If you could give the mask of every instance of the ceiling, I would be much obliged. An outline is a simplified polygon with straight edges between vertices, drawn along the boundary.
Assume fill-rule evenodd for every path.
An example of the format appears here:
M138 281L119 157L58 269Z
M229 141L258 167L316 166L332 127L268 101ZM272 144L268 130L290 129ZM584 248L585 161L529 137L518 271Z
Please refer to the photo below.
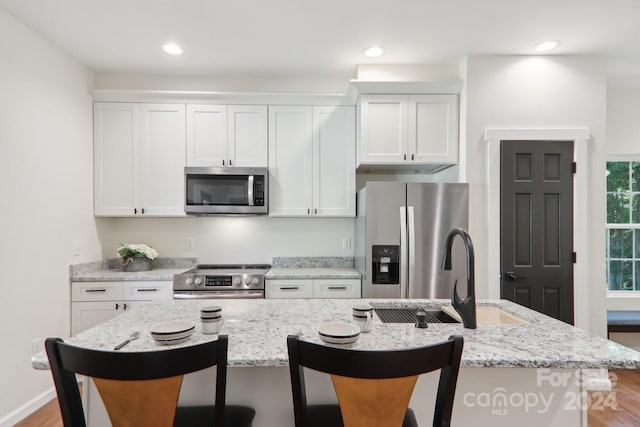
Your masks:
M0 7L61 48L78 61L96 72L192 76L247 77L299 77L356 78L356 64L379 63L417 64L424 63L453 63L468 55L530 55L535 44L550 39L562 40L562 45L552 52L556 55L602 55L606 57L608 74L615 77L640 76L640 0L243 0L0 0ZM160 47L168 41L175 41L184 48L183 56L169 56ZM372 44L385 47L385 55L375 59L366 58L362 52Z

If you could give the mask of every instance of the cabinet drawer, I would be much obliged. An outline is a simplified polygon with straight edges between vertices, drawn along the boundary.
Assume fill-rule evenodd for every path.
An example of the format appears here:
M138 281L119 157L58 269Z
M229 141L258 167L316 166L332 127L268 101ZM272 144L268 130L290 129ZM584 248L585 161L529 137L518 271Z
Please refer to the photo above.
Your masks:
M122 300L123 293L122 282L73 282L71 287L72 301L107 301Z
M173 283L169 281L145 281L143 282L124 282L123 291L123 299L126 301L139 301L144 300L148 301L155 300L169 300L173 298Z
M282 280L266 280L265 288L265 294L266 298L313 298L313 281L309 279L299 280L294 280L284 279Z
M361 281L357 279L314 279L314 298L360 298L361 294Z

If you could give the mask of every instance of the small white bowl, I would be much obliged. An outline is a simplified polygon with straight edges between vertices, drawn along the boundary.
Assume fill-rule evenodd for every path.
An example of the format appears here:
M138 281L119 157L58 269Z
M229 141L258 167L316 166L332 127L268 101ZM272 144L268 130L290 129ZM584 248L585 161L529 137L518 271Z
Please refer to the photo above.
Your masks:
M184 320L177 320L173 321L163 322L157 324L150 327L151 334L159 336L163 336L175 334L182 333L186 332L195 328L195 324L192 322Z
M353 324L347 323L328 323L321 325L318 329L318 333L321 339L325 342L333 344L350 344L355 342L359 337L361 331L359 327Z

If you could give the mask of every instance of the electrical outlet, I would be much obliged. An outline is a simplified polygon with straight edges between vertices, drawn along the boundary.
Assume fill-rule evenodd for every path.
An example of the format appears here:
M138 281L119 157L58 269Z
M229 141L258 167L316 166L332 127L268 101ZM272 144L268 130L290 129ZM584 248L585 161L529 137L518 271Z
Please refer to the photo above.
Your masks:
M350 250L351 248L351 238L347 237L346 237L342 239L342 249L345 250Z
M187 238L185 241L185 250L190 251L196 250L195 249L195 242L193 238Z
M80 254L80 241L78 240L73 240L72 243L72 249L71 247L72 256L79 256Z
M43 346L43 342L42 338L39 337L32 340L32 356L34 356L38 353L44 350Z

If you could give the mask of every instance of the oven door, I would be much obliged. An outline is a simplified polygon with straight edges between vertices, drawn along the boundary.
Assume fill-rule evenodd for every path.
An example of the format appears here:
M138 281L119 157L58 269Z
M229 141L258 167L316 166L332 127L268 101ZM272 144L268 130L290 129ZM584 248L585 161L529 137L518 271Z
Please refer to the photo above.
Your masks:
M264 299L264 290L212 290L210 291L174 291L174 299Z
M221 168L185 167L185 212L189 214L268 214L268 173L266 168Z

